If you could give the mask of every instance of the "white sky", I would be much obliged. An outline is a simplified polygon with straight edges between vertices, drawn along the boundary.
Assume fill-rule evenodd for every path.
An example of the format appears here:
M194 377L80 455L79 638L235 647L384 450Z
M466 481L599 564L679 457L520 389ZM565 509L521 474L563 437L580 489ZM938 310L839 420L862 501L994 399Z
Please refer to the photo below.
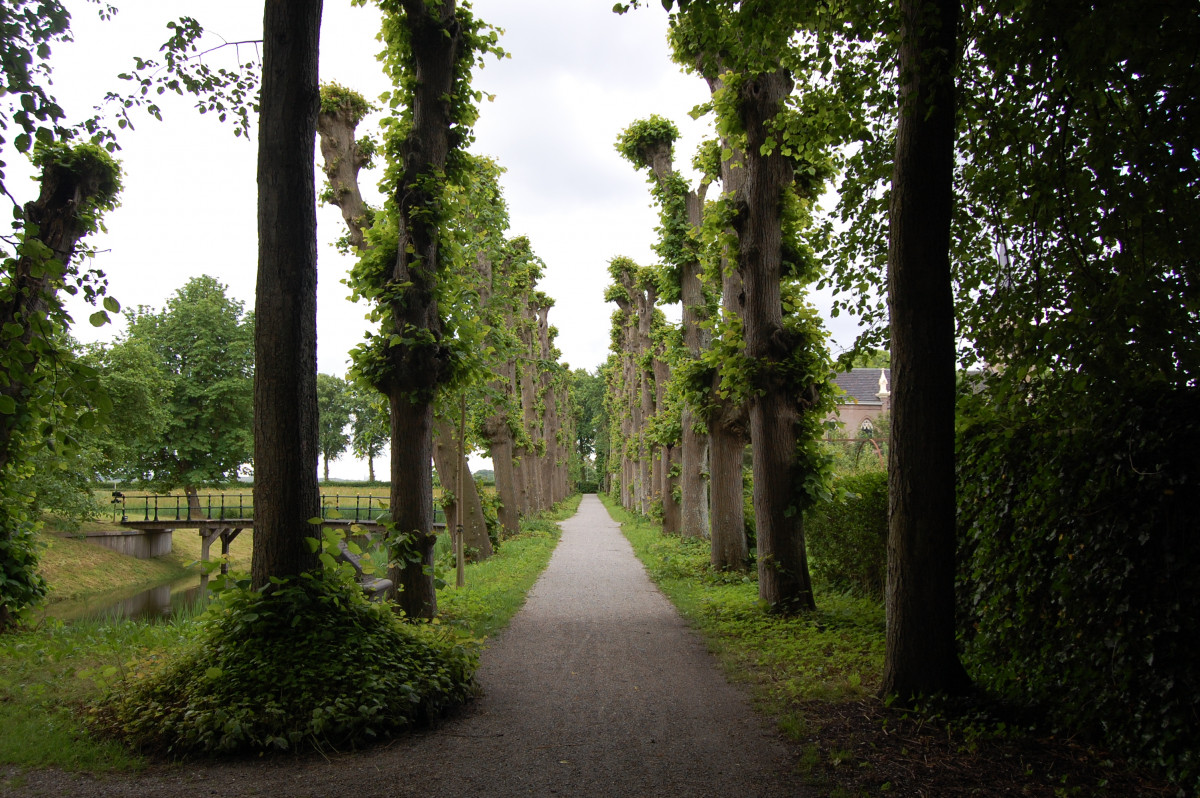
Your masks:
M505 31L500 43L513 57L500 62L490 58L473 85L496 99L482 104L473 151L494 158L508 171L501 180L511 215L511 235L527 235L548 268L539 288L557 300L549 320L559 329L558 345L570 366L593 369L606 358L611 307L602 300L609 259L622 254L650 264L657 217L644 176L615 153L615 138L631 122L655 112L673 120L684 133L676 148L676 166L686 167L709 126L689 119L687 112L708 97L703 80L684 74L670 59L666 39L666 15L657 4L620 17L612 12L612 0L475 0L475 15ZM196 113L189 98L163 98L163 123L139 111L133 118L137 129L120 134L125 181L121 207L106 217L108 233L95 239L98 266L108 274L110 293L126 307L142 304L158 307L191 277L210 273L228 286L230 294L252 308L256 273L256 140L234 139L231 125ZM94 3L65 0L73 15L74 43L54 48L52 92L71 121L85 118L106 91L130 88L115 76L131 67L133 54L152 58L168 34L165 23L188 13L229 41L261 38L262 4L243 0L207 0L203 3L168 0L113 0L120 10L113 21L99 22ZM350 303L341 281L353 262L331 246L344 230L336 207L319 209L318 370L344 376L349 350L364 336L366 307ZM374 6L351 7L348 0L325 0L320 69L321 81L336 81L373 99L388 88L376 62L378 17ZM85 341L108 340L121 330L121 322L95 331L86 321L91 309L75 307L75 335ZM18 179L21 157L7 151L9 191L22 203L35 197L36 185ZM333 466L334 477L366 478L366 465L345 457ZM378 172L359 176L365 191L374 188ZM848 344L854 334L842 323L835 337ZM224 51L208 57L215 67L228 64ZM376 118L371 116L358 130L368 132ZM386 470L386 457L376 462L377 472Z

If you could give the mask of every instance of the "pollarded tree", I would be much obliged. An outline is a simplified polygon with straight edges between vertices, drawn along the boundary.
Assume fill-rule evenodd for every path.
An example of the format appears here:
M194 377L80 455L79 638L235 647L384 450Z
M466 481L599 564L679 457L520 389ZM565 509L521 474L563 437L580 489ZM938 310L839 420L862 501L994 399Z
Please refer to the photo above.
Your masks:
M34 522L27 498L15 488L32 446L56 445L56 435L64 435L50 423L63 390L82 385L87 378L71 366L71 356L64 346L70 318L63 309L58 291L82 292L93 302L104 292L103 276L80 271L74 259L80 240L98 228L103 212L115 206L120 184L118 165L102 150L91 145L39 145L33 160L41 169L40 197L18 209L23 221L14 256L5 259L0 277L0 326L3 336L0 358L0 631L10 624L16 612L36 600L44 592L44 584L36 572L36 559L31 538ZM105 298L105 307L114 312L120 308L113 299ZM104 323L108 314L98 310L92 322ZM82 396L72 401L85 406Z
M353 291L377 303L373 316L382 324L379 334L355 352L355 372L389 397L392 428L391 510L396 532L409 540L404 564L394 576L401 589L399 604L411 618L436 615L436 596L431 572L433 547L432 486L433 410L439 387L453 381L465 353L456 351L446 335L438 301L456 255L447 220L447 185L457 180L466 164L462 148L477 113L469 85L471 69L484 52L500 53L495 32L454 1L403 0L384 7L384 68L397 87L390 100L401 116L388 122L387 149L392 156L386 179L390 195L383 212L387 218L368 252L351 274Z
M161 491L184 488L191 512L198 512L197 493L200 487L235 482L241 468L253 459L252 437L255 324L239 301L228 298L225 286L207 275L191 279L170 298L161 312L142 306L127 313L128 330L115 347L144 347L152 353L155 365L168 387L161 399L169 413L161 437L150 440L148 449L129 453L126 460L115 464L117 474Z
M724 179L725 220L735 235L735 262L743 283L744 376L750 408L760 595L777 612L815 607L804 544L802 510L822 493L824 463L816 444L821 419L830 405L828 363L818 317L804 305L795 287L815 278L816 267L800 233L811 222L810 209L830 172L830 149L839 142L841 113L838 97L825 84L821 72L827 52L814 32L827 24L823 6L780 2L747 4L730 0L683 3L671 16L671 39L677 61L704 76L712 88L717 127L728 153L741 152L737 183Z
M660 206L660 239L655 248L664 262L660 287L662 301L682 303L682 339L688 356L695 361L708 346L711 336L702 323L709 317L710 303L705 293L697 237L702 218L704 198L710 182L706 176L696 189L691 189L673 167L673 145L678 136L676 125L661 117L653 116L633 124L622 133L617 143L617 150L638 169L647 168L654 186L653 192ZM681 448L680 459L681 517L678 525L683 535L704 536L708 529L708 499L703 473L706 467L708 444L707 435L700 430L695 408L683 401L680 411Z
M644 514L649 514L652 497L651 462L647 426L654 411L654 391L650 333L655 305L656 292L651 273L628 258L616 257L610 262L609 272L614 282L606 289L605 300L617 304L618 310L614 312L610 349L618 358L620 372L612 407L620 420L621 495L624 506Z
M329 465L331 460L335 460L350 447L351 438L346 429L351 423L352 409L349 386L345 380L336 376L317 373L318 429L319 445L325 482L329 482Z

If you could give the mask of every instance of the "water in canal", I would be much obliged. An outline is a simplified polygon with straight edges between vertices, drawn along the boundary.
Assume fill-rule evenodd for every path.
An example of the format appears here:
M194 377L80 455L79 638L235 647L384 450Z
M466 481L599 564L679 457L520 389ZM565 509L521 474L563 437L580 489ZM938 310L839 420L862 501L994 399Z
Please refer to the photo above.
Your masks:
M83 600L62 602L49 605L44 609L46 616L66 621L116 619L130 619L151 622L166 620L179 611L191 609L198 602L206 600L206 592L201 587L199 574L148 587L144 587L93 596Z

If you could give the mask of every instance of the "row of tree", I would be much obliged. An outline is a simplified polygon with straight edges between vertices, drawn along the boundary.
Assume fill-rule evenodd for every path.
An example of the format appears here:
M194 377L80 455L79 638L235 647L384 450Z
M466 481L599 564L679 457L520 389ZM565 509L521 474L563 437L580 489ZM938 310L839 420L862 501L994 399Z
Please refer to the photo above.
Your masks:
M73 442L68 408L80 407L86 425L113 409L104 382L120 382L151 410L112 428L97 466L109 475L123 471L151 486L197 486L230 479L253 458L256 481L255 585L313 569L317 563L305 540L318 505L314 464L345 446L344 385L315 371L313 193L313 142L320 119L332 200L343 207L360 261L349 282L356 297L373 301L380 332L356 352L352 383L384 397L382 404L358 390L351 415L357 446L369 460L380 451L379 427L386 423L391 447L392 518L405 608L411 616L431 616L435 603L429 565L433 543L430 463L436 461L448 488L471 447L486 446L495 457L504 526L515 531L517 514L541 509L567 495L573 436L570 419L569 374L560 361L547 315L553 301L535 289L541 266L526 240L504 238L508 222L493 163L466 154L464 133L475 117L469 69L485 52L500 55L496 32L456 4L401 4L385 8L383 65L397 86L385 127L384 208L352 207L346 195L371 153L352 133L367 103L334 86L322 97L315 84L320 3L266 3L260 107L260 264L255 313L227 303L237 335L218 341L216 328L196 316L221 289L211 281L190 283L161 315L144 308L130 314L130 333L115 346L91 353L92 366L72 357L64 335L69 323L56 291L62 284L104 306L92 319L99 324L121 308L104 294L103 275L79 270L73 249L116 198L118 167L95 145L41 147L43 199L26 207L29 225L4 274L5 336L11 341L2 392L4 487L15 496L37 448L28 434L35 430ZM69 13L53 2L40 15L22 14L3 47L37 54L3 61L15 111L0 120L20 125L17 147L78 137L39 81L51 44L69 35ZM258 73L210 69L189 56L204 30L191 20L175 28L163 67L146 60L133 76L140 86L199 93L202 105L231 114L243 134ZM2 527L6 584L26 586L0 595L0 621L40 592L30 535L37 521L33 506L22 498ZM491 548L472 479L463 482L474 547L484 556ZM115 149L116 137L94 118L80 127ZM181 350L188 336L205 348L203 369ZM151 406L147 398L170 388L180 401ZM454 430L470 408L469 437L460 444ZM122 101L120 115L147 102L135 96ZM183 333L161 322L180 317ZM338 119L350 129L339 143ZM416 81L418 71L437 80Z
M499 523L507 533L516 533L519 516L544 509L567 496L572 438L568 373L553 342L557 332L547 319L554 301L536 288L543 267L526 238L508 236L508 213L498 182L502 170L489 159L458 152L452 178L441 185L443 212L436 252L441 260L438 272L422 276L431 283L422 299L429 307L421 322L430 326L434 309L441 335L435 359L424 366L446 370L443 378L423 388L430 400L432 457L446 495L449 514L463 523L466 543L480 558L490 556L492 549L481 500L465 460L470 451L480 447L492 457L499 502ZM363 201L358 172L371 164L375 142L355 137L357 126L373 108L364 98L343 86L324 85L318 125L328 187L325 198L340 208L348 230L344 245L358 253L359 261L348 280L356 298L374 299L383 331L353 352L355 378L382 390L391 369L415 367L407 358L430 358L428 336L433 328L386 315L381 298L394 274L391 263L397 255L396 210L390 201L378 210ZM393 119L384 121L384 153L395 152L400 125ZM411 411L413 384L408 384L401 410Z
M1198 480L1195 424L1200 323L1195 304L1200 162L1191 133L1200 93L1189 44L1200 28L1194 3L1160 2L1151 14L1129 2L1025 4L923 0L846 5L691 0L672 4L671 41L680 63L709 79L721 163L699 154L700 185L690 192L669 167L670 125L655 119L632 126L617 145L638 167L650 167L663 210L661 267L638 271L614 261L613 452L623 460L609 466L626 502L637 507L665 490L646 477L646 458L663 458L698 425L685 423L678 440L660 439L644 412L658 352L630 332L651 286L670 302L682 298L685 342L699 308L707 347L669 361L689 413L716 419L727 399L748 409L762 596L774 605L805 596L802 509L822 473L804 451L827 369L815 328L793 322L797 285L813 278L836 291L835 312L854 312L865 324L859 347L889 343L892 372L885 692L906 695L968 689L972 679L998 692L1031 703L1171 769L1184 783L1195 784L1194 694L1197 668L1182 652L1196 633L1196 540L1182 522L1181 488ZM834 167L839 174L837 210L813 225L807 209ZM673 281L693 263L708 264L707 300L687 299ZM718 537L718 454L711 440L713 545ZM718 178L723 196L689 216ZM691 510L685 464L679 485L685 520Z

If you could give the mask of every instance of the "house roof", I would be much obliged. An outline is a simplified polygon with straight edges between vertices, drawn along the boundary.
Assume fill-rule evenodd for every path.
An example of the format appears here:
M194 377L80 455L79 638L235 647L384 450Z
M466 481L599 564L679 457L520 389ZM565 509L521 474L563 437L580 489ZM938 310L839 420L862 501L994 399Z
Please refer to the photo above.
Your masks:
M880 390L879 379L881 371L885 374L889 392L891 384L891 378L890 369L870 368L855 368L851 370L835 375L834 382L847 394L838 398L839 404L853 404L851 403L881 405L882 401L877 394Z

